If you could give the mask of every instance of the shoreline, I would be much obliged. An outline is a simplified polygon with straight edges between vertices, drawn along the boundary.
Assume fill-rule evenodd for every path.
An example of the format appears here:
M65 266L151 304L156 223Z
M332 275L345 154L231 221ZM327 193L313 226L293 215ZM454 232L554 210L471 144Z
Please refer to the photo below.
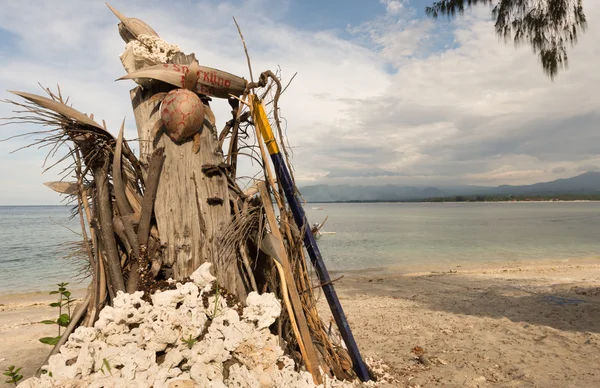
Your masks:
M470 204L474 203L485 204L502 203L502 204L525 203L600 203L600 200L517 200L505 201L507 200L499 201L426 201L422 200L408 201L380 201L374 200L372 201L340 201L318 202L306 202L306 204L375 204L379 203L384 204L457 204Z
M402 277L413 277L426 276L432 274L452 274L463 275L483 273L518 272L533 272L542 270L580 268L600 269L600 255L571 258L538 259L507 261L475 262L464 262L454 265L439 262L434 263L403 265L393 265L385 267L371 267L359 269L341 270L329 270L331 277L358 278L365 276ZM23 308L55 300L53 296L48 294L51 290L45 291L33 290L21 292L6 292L0 291L0 312L6 311L7 305L14 305ZM79 282L76 287L71 290L76 298L84 298L87 285Z
M400 265L393 265L386 267L372 267L359 269L343 270L330 270L329 272L332 277L344 276L350 278L365 276L409 277L422 276L434 273L462 274L479 273L509 272L514 270L523 271L531 271L555 268L565 269L575 266L583 266L591 268L600 268L600 255L598 256L592 256L545 259L511 260L512 261L503 260L484 262L462 262L458 264L452 264L439 262L435 263Z

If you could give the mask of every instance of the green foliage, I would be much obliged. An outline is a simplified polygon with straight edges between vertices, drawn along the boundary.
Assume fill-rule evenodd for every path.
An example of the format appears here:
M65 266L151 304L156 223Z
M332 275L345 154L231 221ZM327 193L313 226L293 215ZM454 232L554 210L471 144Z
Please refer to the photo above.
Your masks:
M19 372L22 368L20 367L15 369L15 366L10 366L6 368L6 370L2 374L10 378L4 381L7 383L12 383L16 386L21 379L23 379L23 376L19 374Z
M50 345L54 345L53 346L57 344L61 337L60 335L56 337L44 337L39 339L40 342Z
M61 337L61 327L67 327L71 320L71 306L74 300L71 297L71 293L67 288L68 283L59 283L56 290L49 292L49 295L58 295L58 301L49 304L50 307L56 307L59 309L58 318L55 320L44 320L39 323L46 324L56 324L58 328L58 336L54 337L44 337L39 339L40 342L51 345L56 345ZM62 311L66 308L66 312Z
M452 18L458 13L462 15L466 7L470 7L477 4L488 5L495 5L492 10L492 16L495 20L495 28L497 35L502 37L506 40L513 38L515 44L528 43L539 57L544 71L552 80L556 76L559 70L568 67L567 44L573 45L577 42L578 34L586 30L587 24L586 16L583 11L582 0L542 0L538 1L524 0L440 0L433 3L431 7L426 7L425 11L428 16L436 18L442 14Z
M214 307L212 315L208 316L209 319L212 320L216 317L219 312L220 302L220 298L221 294L220 292L219 285L216 281L215 284L215 298Z
M197 341L197 338L192 338L191 333L187 339L183 338L181 340L187 345L189 349L193 349L192 348Z
M106 369L110 374L112 377L112 373L110 365L107 359L105 358L103 358L103 361L102 366L100 369L100 371L104 374L106 374L104 370L106 367Z
M67 327L70 322L70 318L68 314L64 314L64 313L60 315L57 321L58 326Z

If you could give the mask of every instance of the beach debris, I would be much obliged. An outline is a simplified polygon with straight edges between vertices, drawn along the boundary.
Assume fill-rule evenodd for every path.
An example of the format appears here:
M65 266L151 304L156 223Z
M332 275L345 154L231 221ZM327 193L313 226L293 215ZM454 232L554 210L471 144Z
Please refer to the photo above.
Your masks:
M20 386L41 388L61 386L86 387L119 386L164 388L193 386L210 387L315 387L311 373L297 369L293 360L284 354L278 339L268 329L281 314L281 302L271 293L259 294L251 291L241 315L239 311L239 302L232 302L215 292L215 279L209 272L211 264L205 263L194 272L189 283L175 283L175 289L157 292L151 296L151 302L144 301L142 290L131 294L119 292L113 301L115 306L104 307L94 327L80 327L73 332L58 354L51 356L41 376L23 381ZM368 363L380 384L395 381L389 373L389 366L378 360L368 359ZM324 375L324 384L318 387L353 387L361 383L343 382ZM377 386L374 381L367 386Z
M23 381L19 386L24 388L33 387L43 388L60 386L85 387L115 386L168 388L175 387L337 387L374 386L395 382L388 365L372 358L365 360L378 380L366 383L339 381L324 374L323 385L315 385L311 373L297 369L293 359L285 355L279 344L279 339L268 330L281 313L281 302L271 293L250 293L241 314L239 302L234 302L215 293L215 280L209 272L211 264L205 263L194 272L189 283L175 283L175 289L157 292L151 296L151 302L144 301L142 290L131 294L119 292L113 301L115 306L104 307L94 327L78 327L58 353L50 357L42 375Z
M312 377L309 372L295 371L294 361L283 353L277 337L270 333L269 326L274 323L281 311L281 304L272 293L261 294L250 293L241 316L236 305L229 305L226 298L220 298L211 290L214 279L207 283L207 270L211 264L203 264L192 276L194 281L176 284L176 289L158 292L151 296L151 303L143 300L141 291L130 294L120 292L115 298L113 307L104 307L94 327L79 327L60 350L42 369L49 373L22 382L22 387L47 387L71 385L98 387L103 386L170 387L172 383L189 385L191 380L196 386L269 387L314 387ZM191 349L181 338L197 338ZM218 313L214 314L216 304Z
M427 367L431 365L432 364L428 357L425 355L425 351L422 347L418 346L416 346L410 351L416 356L415 359L424 366Z
M153 66L159 64L169 63L181 50L178 45L171 44L156 36L148 35L139 35L136 39L129 41L125 46L125 51L120 55L120 59L126 71L130 73L148 66ZM151 81L136 78L135 82L145 87L151 85Z
M103 386L102 379L128 379L136 371L130 386L184 385L205 377L217 387L227 381L254 381L261 386L290 386L286 378L302 381L308 375L310 384L334 384L332 379L369 381L371 376L361 356L312 233L299 202L284 132L281 126L279 98L283 91L280 72L263 71L258 82L247 82L244 78L199 64L194 53L184 54L178 46L165 42L146 22L126 16L110 7L119 20L119 32L126 44L121 60L128 74L124 77L137 83L129 93L138 134L139 156L134 153L125 137L125 122L114 136L104 121L96 122L93 115L77 111L57 86L56 92L43 88L48 97L15 91L25 102L5 101L17 107L17 117L2 119L36 124L45 128L34 144L50 148L49 158L59 149L69 150L60 160L74 159L68 168L74 182L50 182L48 187L67 196L81 222L82 250L92 278L83 302L76 307L66 329L50 353L46 370L53 372L39 379L95 379L91 386ZM263 190L242 190L237 172L238 157L256 161L262 175ZM213 97L227 99L233 116L219 134L210 105ZM325 325L316 306L315 288L323 288L339 333ZM276 202L279 221L264 222L272 197ZM246 361L229 365L238 347L245 343L248 354L238 356ZM305 254L305 248L320 280L313 284ZM195 273L202 263L214 263L214 273ZM182 147L178 144L193 136L194 147ZM197 353L186 354L204 346L201 360ZM248 61L251 65L240 28L236 21ZM158 132L166 133L172 141L158 138ZM308 371L287 376L279 376L295 370ZM283 315L279 300L286 304Z
M158 34L147 24L141 20L136 18L131 18L127 17L118 11L107 3L106 4L109 8L115 15L120 21L118 26L120 35L125 42L128 42L139 38L140 35L142 35L158 37Z

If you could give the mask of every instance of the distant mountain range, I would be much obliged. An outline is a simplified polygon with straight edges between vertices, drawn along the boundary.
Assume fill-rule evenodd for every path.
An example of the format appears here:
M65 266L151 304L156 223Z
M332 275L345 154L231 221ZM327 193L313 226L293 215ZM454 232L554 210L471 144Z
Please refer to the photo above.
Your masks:
M333 185L317 185L300 187L300 191L307 202L337 202L360 201L404 201L456 196L532 196L573 195L600 195L600 172L587 172L574 177L529 185L516 186L504 185L495 187L475 186L429 187L391 185L371 186Z

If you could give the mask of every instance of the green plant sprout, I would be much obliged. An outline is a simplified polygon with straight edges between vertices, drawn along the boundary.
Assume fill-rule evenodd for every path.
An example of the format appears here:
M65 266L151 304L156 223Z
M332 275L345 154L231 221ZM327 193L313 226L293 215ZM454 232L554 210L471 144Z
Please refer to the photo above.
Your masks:
M54 337L44 337L39 339L40 342L51 345L56 345L61 337L61 328L68 326L71 320L71 306L74 300L71 297L71 292L65 287L70 283L59 283L57 290L51 291L48 295L58 295L58 301L49 304L50 307L59 307L59 317L55 320L44 320L39 323L46 324L56 324L58 327L58 336ZM66 307L66 312L64 313L63 307Z
M188 338L182 338L181 340L187 345L189 349L193 349L192 348L197 341L197 338L193 338L191 334L190 334Z
M110 365L107 359L105 358L103 358L103 363L101 369L100 367L100 371L104 374L105 374L104 368L106 367L106 368L112 377L112 373Z
M19 372L22 368L20 367L15 369L15 366L9 366L3 374L9 377L10 378L4 381L7 383L12 383L16 386L21 379L23 379L23 376L19 374Z
M214 308L213 312L211 316L209 316L209 319L212 320L216 317L219 311L220 301L220 292L219 285L216 281L215 283L215 297Z

